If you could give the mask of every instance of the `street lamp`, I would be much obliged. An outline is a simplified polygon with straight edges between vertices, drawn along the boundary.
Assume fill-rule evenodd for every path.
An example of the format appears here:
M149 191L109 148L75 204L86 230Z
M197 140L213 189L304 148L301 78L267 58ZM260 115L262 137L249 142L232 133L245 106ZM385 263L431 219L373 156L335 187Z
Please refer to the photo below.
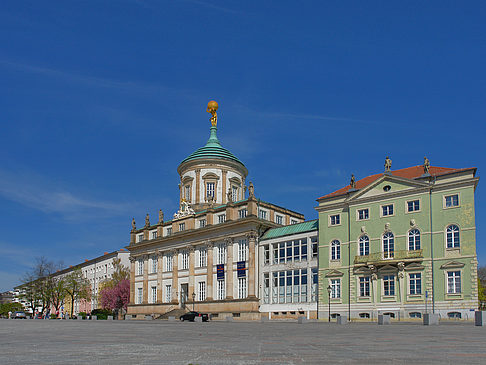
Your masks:
M330 301L331 297L331 293L332 289L330 285L327 287L328 297L328 322L331 322L331 313L330 306L331 302Z
M193 313L195 310L195 296L196 296L195 292L192 293L193 303Z

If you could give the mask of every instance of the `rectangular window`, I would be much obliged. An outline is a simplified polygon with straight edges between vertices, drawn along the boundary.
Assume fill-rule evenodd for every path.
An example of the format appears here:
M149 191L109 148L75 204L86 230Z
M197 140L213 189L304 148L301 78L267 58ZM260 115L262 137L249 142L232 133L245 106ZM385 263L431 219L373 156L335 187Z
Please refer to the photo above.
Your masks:
M156 286L152 286L151 289L151 303L156 303L157 301L157 288Z
M270 250L269 245L265 245L264 248L264 264L266 265L270 264Z
M198 300L200 301L204 301L206 298L206 282L199 282L198 285Z
M312 251L312 256L313 258L318 256L318 239L316 235L315 237L311 237Z
M173 269L173 256L171 255L167 255L166 257L165 264L166 262L165 271L167 272L171 272Z
M414 200L412 201L408 201L407 204L407 212L412 212L421 210L420 209L420 201L418 200Z
M167 285L165 286L166 290L166 296L165 298L167 303L171 302L172 300L171 285Z
M307 259L307 238L305 238L300 240L301 248L301 255L300 260L302 261L306 261Z
M239 299L243 299L247 297L247 279L246 277L244 278L238 278L238 297Z
M226 296L225 291L225 280L218 280L217 283L217 299L220 300L224 300Z
M267 220L267 211L263 210L260 209L259 212L259 218L262 219Z
M290 222L291 225L299 223L298 222L298 221L294 219L291 219Z
M459 206L459 198L458 194L453 194L455 195L445 196L445 206L446 208Z
M307 294L307 285L308 281L307 276L307 269L303 269L301 270L300 285L301 283L300 288L301 294L300 301L302 302L306 302L308 301Z
M412 295L420 295L421 293L421 274L419 273L409 274L409 293Z
M456 294L461 293L461 272L459 271L449 271L451 272L447 272L448 286L448 293L451 294Z
M247 210L245 207L244 209L240 209L238 212L238 217L239 219L247 217Z
M235 202L239 200L238 197L238 187L234 186L232 188L232 201Z
M184 270L189 268L189 252L187 250L183 250L182 253L182 262L181 269Z
M157 265L158 257L156 256L152 256L151 260L152 262L152 268L151 266L152 270L151 273L157 273Z
M207 265L207 249L205 248L200 248L199 251L199 267L206 267Z
M144 263L142 259L139 259L137 262L137 275L143 275L143 265Z
M226 220L226 214L222 214L218 215L218 223L224 223Z
M331 298L333 299L337 299L341 297L340 295L341 293L341 279L331 279L331 284L330 282L331 290Z
M137 238L138 242L142 242L144 239L144 235L142 234L138 235Z
M386 275L384 276L383 277L384 291L384 295L387 296L394 296L395 294L395 279L394 275Z
M168 227L166 233L167 231L167 236L170 236L172 233L172 227Z
M369 219L369 209L367 208L363 209L358 210L358 220L365 220Z
M137 304L142 304L143 298L143 288L138 288L137 295L138 293L137 298Z
M205 227L207 222L206 219L203 219L199 220L199 226L200 228L204 228Z
M216 264L225 264L226 260L226 245L224 244L219 244L217 247L217 260Z
M179 223L179 230L180 232L185 230L185 223Z
M239 240L238 241L238 261L246 261L247 259L248 243L246 239L241 239Z
M311 302L315 302L317 301L318 281L318 269L316 268L312 268L312 272L311 291Z
M215 188L215 183L213 182L207 182L206 185L206 197L209 198L214 198Z
M186 185L184 190L185 196L184 196L186 201L189 202L191 201L191 190L190 185Z
M341 224L340 223L340 216L339 214L337 215L332 215L329 217L330 221L330 225L332 226Z
M284 224L283 223L283 217L280 215L275 215L275 222L280 225Z
M361 277L359 278L360 286L360 297L369 297L370 295L370 277L368 276L364 276L366 277Z
M382 216L388 216L393 215L393 204L388 204L390 205L383 205L382 208Z
M264 273L263 288L263 300L264 304L269 304L270 298L270 282L269 273Z
M155 232L151 232L151 237L152 239L156 239L158 235L157 236L157 231L153 231Z

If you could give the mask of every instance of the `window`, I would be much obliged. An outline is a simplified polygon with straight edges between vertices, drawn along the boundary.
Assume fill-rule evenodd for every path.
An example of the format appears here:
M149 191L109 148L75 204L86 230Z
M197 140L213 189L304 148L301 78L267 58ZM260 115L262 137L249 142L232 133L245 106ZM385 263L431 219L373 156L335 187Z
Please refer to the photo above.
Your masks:
M388 232L383 235L383 256L385 259L389 259L394 257L394 235L390 232Z
M182 253L182 262L181 269L184 270L189 268L189 252L187 250L183 250Z
M142 242L144 239L144 235L142 234L138 235L137 238L138 242Z
M311 237L312 251L312 256L313 258L318 256L318 239L316 235L315 237Z
M393 215L393 204L388 204L390 205L383 205L382 208L382 216L389 216Z
M179 223L179 231L184 231L185 229L185 223Z
M409 315L410 318L422 318L422 314L419 312L410 312Z
M283 223L283 217L280 215L275 215L275 220L277 224L282 225Z
M206 197L209 198L214 198L215 190L215 183L213 182L207 182L206 185Z
M290 222L291 225L299 223L298 222L298 221L294 219L291 219Z
M165 298L167 303L171 302L172 298L171 289L171 285L167 285L165 286L166 290L166 296Z
M366 235L359 237L359 255L362 256L368 256L369 254L369 237Z
M203 267L207 266L207 249L205 248L200 248L199 251L199 258L198 267Z
M184 197L186 201L190 202L191 200L191 189L190 185L186 185L184 189Z
M264 264L267 265L270 263L270 249L269 245L265 245L264 248Z
M448 318L453 319L461 319L461 313L459 312L448 312L447 314Z
M143 288L138 288L137 291L137 304L142 304L143 296Z
M447 290L448 294L456 294L461 293L461 272L459 271L449 271L451 272L447 272L448 288Z
M218 245L217 246L217 264L224 264L226 260L226 245L224 244L220 244Z
M370 295L370 277L368 276L364 276L366 277L361 277L359 278L360 286L360 292L359 290L360 297L369 297Z
M331 226L335 225L339 225L340 223L340 216L339 214L337 215L331 215L329 219L330 219L330 224Z
M421 210L420 209L420 201L418 200L414 200L412 201L408 201L407 204L407 212L412 212Z
M393 275L386 275L384 276L383 277L384 291L384 295L387 296L394 296L395 294L395 276Z
M157 287L155 286L151 286L151 303L156 303L157 301Z
M358 210L358 220L365 220L369 219L369 209L367 208L363 209Z
M232 188L232 201L235 202L239 200L238 197L238 187L234 186Z
M263 288L263 300L264 304L269 304L270 298L270 282L269 273L264 273Z
M414 273L409 275L409 291L410 295L420 295L421 293L421 274L419 273Z
M203 219L199 220L199 226L200 228L204 228L205 227L207 222L206 219Z
M245 218L247 215L247 210L245 207L244 209L240 209L238 212L238 218Z
M166 233L167 231L167 236L170 236L172 233L172 227L168 227Z
M224 300L226 296L225 291L225 281L224 279L222 280L218 280L217 283L217 299L220 300Z
M359 317L362 318L370 318L370 313L359 313Z
M143 264L144 264L142 259L139 259L137 262L137 275L143 275Z
M421 245L420 244L420 231L417 229L413 229L409 231L408 236L408 247L409 251L418 250L420 250Z
M173 257L172 255L168 255L166 256L165 265L166 263L165 270L167 272L169 272L173 270Z
M247 281L246 277L244 278L238 278L238 297L239 299L243 299L247 297Z
M291 270L276 272L272 272L273 279L273 283L271 295L271 302L275 304L278 303L293 303L306 302L308 301L307 290L307 269L296 270ZM317 282L314 286L317 299Z
M151 237L152 239L156 239L158 235L157 236L157 231L153 231L152 233L151 231Z
M331 298L334 299L340 298L341 288L341 280L339 279L331 279L331 284L330 282L331 290Z
M241 239L239 240L238 241L238 261L246 261L247 259L248 243L246 239Z
M459 198L458 194L453 194L455 195L445 196L445 206L446 208L455 207L459 206Z
M157 263L158 259L157 256L152 256L151 260L152 262L151 273L156 273L157 271Z
M460 247L459 232L459 228L455 225L450 225L449 227L448 225L446 232L447 248L456 248Z
M331 243L331 260L340 260L340 242L337 240L333 240Z
M226 214L222 214L218 215L218 223L224 223L226 220Z
M303 261L307 260L307 240L305 237L304 239L296 240L285 242L276 243L273 245L274 249L274 264L295 261L293 262Z
M198 300L200 301L204 301L206 298L206 282L203 281L198 283Z
M267 211L259 209L259 218L262 219L267 220Z

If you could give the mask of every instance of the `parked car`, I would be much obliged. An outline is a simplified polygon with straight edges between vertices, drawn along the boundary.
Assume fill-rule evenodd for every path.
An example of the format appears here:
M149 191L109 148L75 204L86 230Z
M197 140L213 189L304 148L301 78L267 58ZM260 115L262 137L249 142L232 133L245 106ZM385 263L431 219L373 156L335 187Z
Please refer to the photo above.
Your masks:
M180 321L184 321L186 320L191 321L195 321L195 318L198 317L202 317L202 321L208 321L209 319L209 318L208 314L205 314L194 311L191 311L180 316Z
M15 311L12 316L14 320L15 319L25 319L27 318L25 312L21 311Z

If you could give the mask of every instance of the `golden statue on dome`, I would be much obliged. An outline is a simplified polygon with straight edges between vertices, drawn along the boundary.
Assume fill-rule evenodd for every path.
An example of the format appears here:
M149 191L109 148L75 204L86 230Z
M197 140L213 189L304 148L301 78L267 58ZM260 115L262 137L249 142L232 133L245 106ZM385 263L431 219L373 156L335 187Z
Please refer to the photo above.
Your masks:
M212 115L210 119L211 123L212 126L215 127L217 126L217 114L216 112L218 108L218 103L215 101L213 100L209 102L207 108L207 112L211 114Z

